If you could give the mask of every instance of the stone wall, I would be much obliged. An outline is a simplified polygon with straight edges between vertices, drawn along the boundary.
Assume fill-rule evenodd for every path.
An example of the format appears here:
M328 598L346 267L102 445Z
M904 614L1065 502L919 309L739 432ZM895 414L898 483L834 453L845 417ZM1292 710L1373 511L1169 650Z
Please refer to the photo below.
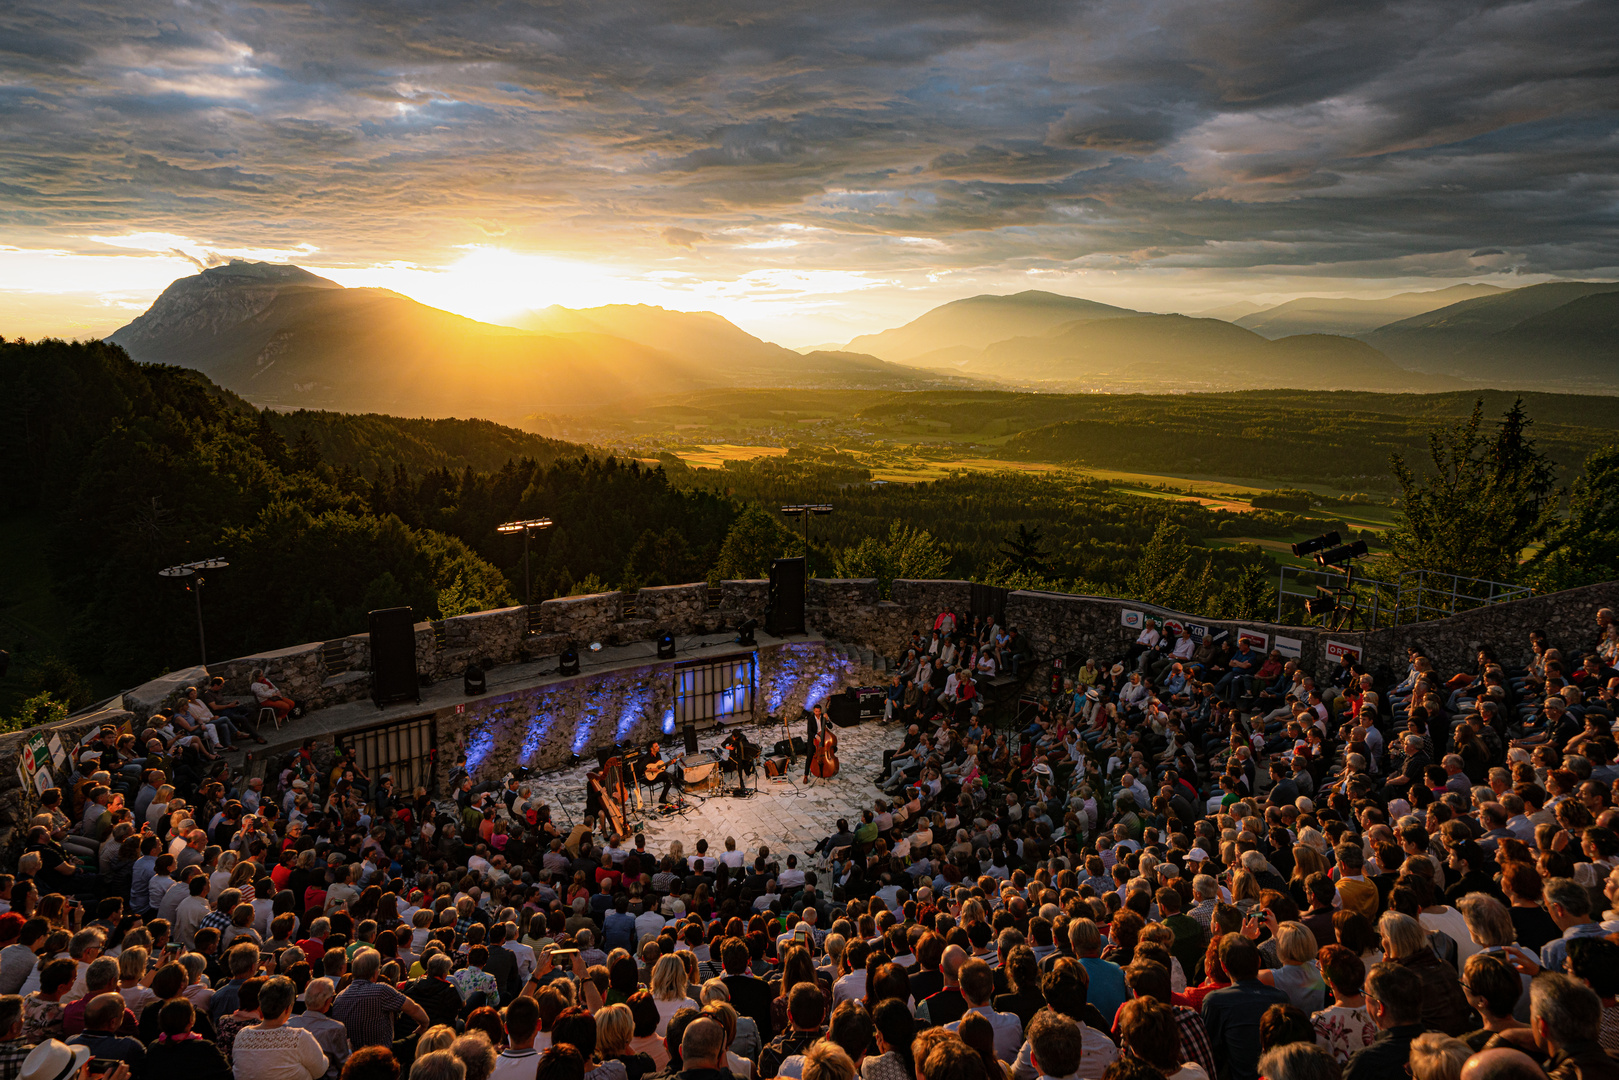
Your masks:
M703 633L708 627L708 587L706 582L689 584L640 588L636 595L636 617L650 624L653 637L663 633L682 634Z
M109 707L73 717L49 729L32 729L0 735L0 852L17 853L26 839L26 823L40 808L39 793L33 783L22 783L19 770L25 743L38 734L53 735L60 739L63 749L68 752L89 733L108 723L119 728L135 723L135 715L126 708ZM61 786L65 782L68 770L64 761L64 767L55 771L56 785Z
M769 601L769 582L765 579L738 579L722 581L720 585L722 597L719 613L727 627L734 627L749 619L764 620Z
M552 683L466 705L464 713L446 709L436 714L440 741L446 745L464 745L470 774L479 782L499 776L521 764L537 771L566 767L575 755L584 759L616 743L644 743L674 731L673 661ZM760 722L771 716L796 716L800 709L848 686L870 683L874 674L820 642L791 642L754 650L758 677L753 717ZM772 735L759 733L754 741L774 742Z
M1367 666L1382 679L1405 677L1408 644L1420 645L1442 671L1471 668L1478 643L1488 642L1505 664L1520 664L1528 657L1528 631L1545 629L1554 645L1583 649L1595 644L1595 611L1602 606L1619 608L1619 582L1610 582L1478 609L1449 618L1370 632L1341 633L1317 628L1203 618L1129 600L1027 591L1013 591L1006 599L1006 622L1026 635L1041 662L1071 652L1103 659L1124 653L1140 631L1123 620L1126 611L1231 632L1241 629L1264 635L1271 646L1278 635L1295 643L1300 662L1321 679L1329 675L1338 662L1327 648L1329 641L1359 647ZM970 610L971 584L957 581L894 581L889 602L876 599L875 583L861 580L815 579L808 588L810 626L829 636L857 643L896 658L914 630L930 628L937 613L949 607L964 615Z
M540 622L546 630L567 635L580 645L607 637L614 632L615 624L622 619L622 594L617 591L547 600L540 605Z

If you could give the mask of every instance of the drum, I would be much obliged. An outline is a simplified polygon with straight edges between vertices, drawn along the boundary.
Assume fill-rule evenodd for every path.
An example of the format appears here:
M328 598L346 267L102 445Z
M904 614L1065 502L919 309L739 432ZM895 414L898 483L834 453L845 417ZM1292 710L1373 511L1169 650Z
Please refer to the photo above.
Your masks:
M718 789L722 784L722 780L719 763L712 755L705 752L688 756L685 761L682 779L682 790L699 793Z

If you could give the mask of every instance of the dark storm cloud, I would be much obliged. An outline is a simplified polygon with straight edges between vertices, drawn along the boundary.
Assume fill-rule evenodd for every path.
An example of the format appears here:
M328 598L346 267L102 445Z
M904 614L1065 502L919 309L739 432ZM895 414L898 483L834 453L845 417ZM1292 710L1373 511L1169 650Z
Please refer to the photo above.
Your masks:
M123 228L208 236L214 243L312 243L343 258L410 258L493 234L536 245L566 234L575 247L649 243L658 250L760 246L760 230L791 222L820 228L785 260L864 269L898 258L938 265L1290 267L1317 274L1388 266L1442 276L1467 259L1508 258L1517 270L1579 274L1617 266L1619 26L1607 0L1413 0L1348 4L1326 0L1086 0L1082 2L691 2L400 4L397 0L189 4L27 0L0 11L0 177L8 196L0 221L74 234ZM868 241L885 236L936 239L899 255Z

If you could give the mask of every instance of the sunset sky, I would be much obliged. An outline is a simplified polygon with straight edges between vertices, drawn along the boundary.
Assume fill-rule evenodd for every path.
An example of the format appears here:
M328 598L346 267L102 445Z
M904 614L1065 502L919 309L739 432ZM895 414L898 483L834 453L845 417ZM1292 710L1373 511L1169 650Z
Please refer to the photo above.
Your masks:
M1511 286L1555 278L1619 278L1619 22L1612 1L1062 0L1055 2L648 2L253 2L13 0L0 8L0 335L100 336L131 319L171 280L230 257L293 261L349 285L383 285L461 313L498 322L533 307L633 302L715 311L788 346L847 340L964 295L1042 288L1150 310L1197 312L1245 299L1271 303L1302 294L1376 296L1473 280Z

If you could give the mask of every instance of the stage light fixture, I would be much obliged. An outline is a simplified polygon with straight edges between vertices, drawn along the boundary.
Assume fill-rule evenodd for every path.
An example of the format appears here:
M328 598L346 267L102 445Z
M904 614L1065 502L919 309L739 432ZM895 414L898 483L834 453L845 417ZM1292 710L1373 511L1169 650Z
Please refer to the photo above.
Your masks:
M579 655L574 647L570 646L561 653L559 660L559 674L566 676L578 675L580 671Z
M758 619L750 618L738 626L738 635L735 641L736 645L753 646L757 644L754 633L759 624Z
M1309 540L1291 545L1291 551L1295 557L1305 557L1328 548L1336 547L1341 544L1341 537L1338 532L1332 531Z
M1313 616L1318 616L1328 614L1336 610L1338 606L1336 596L1329 590L1318 587L1318 595L1306 602L1305 606L1308 613Z
M1315 561L1322 566L1335 566L1351 560L1368 554L1368 544L1363 540L1357 540L1350 544L1335 547L1315 554Z
M486 692L486 679L484 670L477 663L469 663L464 670L464 691L467 696L472 696Z
M662 659L673 659L676 655L676 646L674 636L669 633L665 633L658 639L657 648L657 658Z

